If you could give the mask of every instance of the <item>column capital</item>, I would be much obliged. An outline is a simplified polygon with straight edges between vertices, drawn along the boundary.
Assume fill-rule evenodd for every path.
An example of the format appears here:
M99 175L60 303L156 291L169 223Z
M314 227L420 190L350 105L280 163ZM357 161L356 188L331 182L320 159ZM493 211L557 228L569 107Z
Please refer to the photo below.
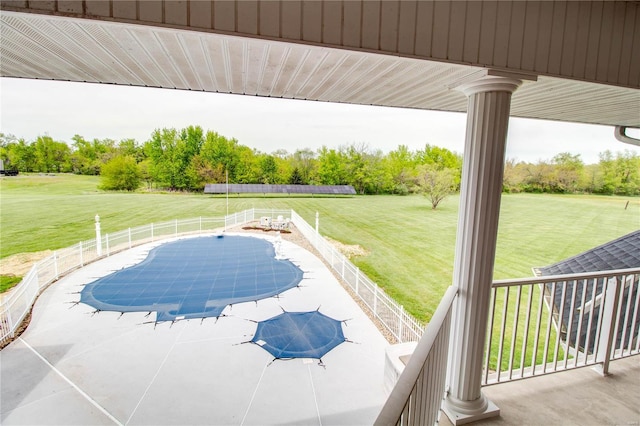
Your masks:
M486 92L506 92L513 93L523 82L522 80L517 78L489 75L485 75L475 80L458 85L455 89L462 92L467 96L470 96L477 93Z

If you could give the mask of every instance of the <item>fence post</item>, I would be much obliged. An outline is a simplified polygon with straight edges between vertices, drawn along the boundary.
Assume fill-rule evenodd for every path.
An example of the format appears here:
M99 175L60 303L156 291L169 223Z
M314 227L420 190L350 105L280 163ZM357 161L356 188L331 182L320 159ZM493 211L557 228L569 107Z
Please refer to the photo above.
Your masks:
M316 212L315 231L315 243L316 249L318 245L319 231L319 212Z
M56 281L58 278L59 280L59 275L57 257L57 253L55 250L53 254L54 268L54 273Z
M106 234L105 237L106 248L107 256L110 256L109 236L109 234Z
M15 337L15 331L11 315L11 311L8 307L6 311L7 324L9 328L10 332L10 337L13 338Z
M403 322L405 314L404 311L403 305L400 305L400 311L398 317L399 324L398 325L398 336L397 336L399 343L403 343Z
M80 266L84 266L83 257L83 248L82 241L79 242L80 258Z
M374 316L377 316L377 311L378 287L375 283L374 286L374 295L373 306L373 310Z
M102 245L101 232L100 219L98 214L96 214L95 217L95 221L96 243L96 249L97 255L98 257L102 256Z
M615 333L616 316L618 309L618 304L620 293L620 284L617 277L613 277L606 280L606 289L602 289L604 293L606 291L604 302L602 309L602 327L598 345L598 349L596 359L597 364L594 368L603 376L609 375L608 369L612 351L615 349L615 342L616 338Z
M129 248L130 250L132 246L131 235L131 228L128 228L128 240Z

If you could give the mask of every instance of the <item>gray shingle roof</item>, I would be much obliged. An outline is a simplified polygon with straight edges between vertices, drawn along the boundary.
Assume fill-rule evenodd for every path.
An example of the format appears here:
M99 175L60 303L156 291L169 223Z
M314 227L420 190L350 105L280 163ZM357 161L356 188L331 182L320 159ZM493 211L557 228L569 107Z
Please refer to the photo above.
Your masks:
M563 340L568 341L571 346L579 346L582 351L592 353L595 348L598 331L598 319L601 308L598 297L602 293L604 285L604 279L592 279L567 282L563 300L563 281L545 284L545 290L547 300L550 304L556 319L561 316L560 332ZM572 257L548 266L534 269L536 275L543 276L591 272L635 268L640 267L640 229L619 238ZM631 321L624 322L624 317L628 303L635 300L638 290L637 274L632 285L623 287L619 323L627 326L620 326L616 335L615 347L627 346L629 342L636 338L640 324L640 315L635 322ZM583 314L581 325L579 309L582 303L579 297L583 292L583 285L587 286L585 293L589 298L583 302L592 302L593 308ZM572 300L573 288L576 284L577 300ZM590 329L588 322L592 315ZM578 329L582 330L578 337ZM553 292L553 297L548 296Z
M640 267L640 229L626 235L577 255L554 264L536 269L536 274L544 276L588 272L592 272Z

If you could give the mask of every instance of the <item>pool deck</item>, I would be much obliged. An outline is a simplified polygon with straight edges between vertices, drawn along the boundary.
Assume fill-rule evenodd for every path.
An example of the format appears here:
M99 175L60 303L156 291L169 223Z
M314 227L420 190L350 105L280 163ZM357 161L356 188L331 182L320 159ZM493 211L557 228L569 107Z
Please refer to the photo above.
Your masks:
M37 300L29 327L20 337L0 352L0 423L4 425L28 424L93 425L109 424L146 425L251 425L284 424L364 425L374 421L387 395L384 389L384 360L387 341L317 257L297 245L283 240L282 253L305 271L301 286L284 292L278 297L226 307L223 317L154 324L155 314L99 312L84 304L76 304L83 285L114 271L141 261L149 250L160 243L152 243L113 255L76 271L50 286ZM348 342L342 343L323 357L324 367L310 359L277 360L257 345L248 342L255 332L256 322L286 312L312 311L318 309L326 315L347 322L342 326Z

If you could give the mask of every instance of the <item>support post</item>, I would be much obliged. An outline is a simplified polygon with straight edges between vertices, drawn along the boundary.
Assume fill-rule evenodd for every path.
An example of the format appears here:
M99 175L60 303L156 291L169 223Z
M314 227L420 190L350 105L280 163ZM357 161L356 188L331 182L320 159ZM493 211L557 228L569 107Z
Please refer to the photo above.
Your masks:
M508 123L510 110L511 95L523 81L514 78L486 75L476 80L456 87L468 97L467 121L455 257L453 285L460 290L454 309L452 321L452 338L449 372L450 391L442 409L455 426L485 418L499 415L499 409L481 393L482 364L485 346L491 286L493 274Z
M95 217L95 223L96 241L96 245L97 255L98 257L102 256L102 245L101 232L100 219L98 214L96 214Z
M616 277L612 277L606 281L606 288L603 289L604 301L602 308L602 322L601 331L597 345L598 348L595 360L599 363L595 365L594 369L603 376L608 376L608 369L612 351L614 350L616 329L616 316L618 312L618 307L621 289L623 287Z

